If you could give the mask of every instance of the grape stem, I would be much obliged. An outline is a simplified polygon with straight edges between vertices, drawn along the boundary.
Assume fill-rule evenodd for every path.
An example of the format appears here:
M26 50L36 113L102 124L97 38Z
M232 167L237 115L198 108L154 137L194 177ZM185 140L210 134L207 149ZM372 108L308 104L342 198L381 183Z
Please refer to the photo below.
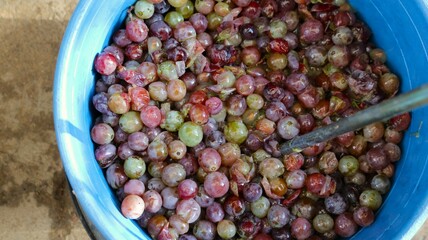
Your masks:
M346 118L343 118L338 121L323 127L317 129L304 135L298 136L282 144L280 148L281 153L285 155L294 152L298 152L306 148L322 142L327 141L345 133L359 129L369 124L381 121L385 121L395 116L409 111L415 108L428 104L428 84L425 84L416 89L385 101L358 112L351 116Z

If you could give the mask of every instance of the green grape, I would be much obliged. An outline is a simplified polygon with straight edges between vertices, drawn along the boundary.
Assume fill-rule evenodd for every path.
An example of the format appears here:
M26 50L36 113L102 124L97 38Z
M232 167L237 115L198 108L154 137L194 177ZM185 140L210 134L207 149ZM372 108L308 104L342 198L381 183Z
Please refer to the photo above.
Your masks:
M135 156L131 156L126 159L124 163L124 169L125 173L129 178L136 179L140 177L144 174L146 170L146 166L144 161L141 157Z
M164 20L170 27L175 28L175 26L179 23L184 21L184 19L183 15L178 12L174 11L170 11L172 12L168 12L165 17Z
M176 8L178 8L184 5L189 1L187 0L168 0L168 3L172 6Z
M217 121L215 122L224 122L226 118L227 114L227 112L226 108L223 107L220 111L220 112L214 115L211 115L211 117L215 120Z
M248 135L248 130L244 123L237 121L232 121L227 124L224 129L224 134L227 141L234 143L239 144L243 143L246 139Z
M119 125L121 129L127 133L131 133L136 132L142 129L143 125L140 118L140 114L138 112L134 111L129 111L121 116L119 120Z
M330 215L326 214L318 214L313 220L313 226L316 231L320 233L324 233L328 232L332 230L334 226L334 221L332 217Z
M257 217L261 219L262 218L266 217L270 208L270 202L266 197L262 196L257 200L255 201L250 204L251 212Z
M194 12L194 6L192 1L187 1L183 6L176 8L176 11L181 14L184 18L185 19L187 19L191 17Z
M153 4L148 2L145 0L141 0L135 3L134 10L136 16L142 19L148 19L153 16L154 12L154 6Z
M232 221L224 219L217 223L217 232L219 236L223 239L230 239L234 237L236 235L237 229L235 225Z
M272 38L284 38L287 32L287 26L285 22L278 19L279 20L273 20L270 24L270 28L269 32Z
M284 174L285 168L283 164L279 159L275 158L265 158L259 165L259 171L262 176L267 178L272 179L279 177Z
M359 198L360 205L363 206L367 207L373 210L373 211L377 210L380 206L382 202L382 198L379 192L375 190L370 189L362 192Z
M350 155L345 155L347 156L342 157L339 162L338 169L343 175L347 176L351 176L355 174L359 169L359 160L354 157Z
M208 29L211 30L216 30L220 25L222 21L223 17L220 16L213 12L212 12L207 15L208 25Z
M184 120L180 112L176 111L169 111L166 115L165 122L160 126L170 132L174 132L178 131L179 127L183 124Z
M161 79L169 81L173 80L178 79L178 75L176 70L176 66L174 62L172 61L165 61L161 63L160 63L157 70L158 74Z
M251 94L246 97L247 105L250 109L260 110L264 105L264 100L262 96L258 94Z
M179 138L185 145L189 147L193 147L197 145L202 141L203 135L202 127L190 121L188 121L181 125L180 129L179 130Z
M253 129L257 121L264 117L264 114L260 111L252 109L247 109L242 116L242 120L245 124L246 126Z

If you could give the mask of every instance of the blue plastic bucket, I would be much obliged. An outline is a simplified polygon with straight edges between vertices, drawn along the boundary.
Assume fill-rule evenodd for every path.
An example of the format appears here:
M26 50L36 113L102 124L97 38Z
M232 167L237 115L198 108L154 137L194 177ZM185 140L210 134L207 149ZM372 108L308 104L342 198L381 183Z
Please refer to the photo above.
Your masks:
M65 171L83 212L95 236L100 239L150 239L146 233L133 221L124 218L120 212L118 200L109 187L94 157L94 146L89 135L92 123L92 116L90 111L91 97L94 92L95 77L93 70L93 57L107 45L111 35L120 25L126 16L126 10L136 0L81 0L70 21L59 52L54 85L54 119L58 146ZM397 166L392 189L381 207L374 224L358 232L352 239L410 239L422 225L428 214L428 194L426 186L428 179L427 165L428 161L428 108L423 108L412 112L412 123L403 140L403 156ZM386 51L388 58L388 64L402 79L401 91L408 91L427 81L428 59L428 0L350 0L358 15L365 20L373 31L375 43ZM419 131L419 136L412 134Z

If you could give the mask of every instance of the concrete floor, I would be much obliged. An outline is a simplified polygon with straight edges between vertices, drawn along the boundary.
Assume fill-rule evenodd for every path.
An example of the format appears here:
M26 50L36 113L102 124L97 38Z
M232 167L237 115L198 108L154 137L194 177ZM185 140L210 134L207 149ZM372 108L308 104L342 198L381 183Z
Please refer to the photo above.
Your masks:
M57 149L53 127L52 106L52 87L56 58L63 33L67 23L78 0L0 0L0 37L1 41L0 54L0 140L0 208L0 239L89 239L76 214L68 191L65 177ZM428 231L422 229L414 239L428 239ZM423 228L428 228L428 221Z

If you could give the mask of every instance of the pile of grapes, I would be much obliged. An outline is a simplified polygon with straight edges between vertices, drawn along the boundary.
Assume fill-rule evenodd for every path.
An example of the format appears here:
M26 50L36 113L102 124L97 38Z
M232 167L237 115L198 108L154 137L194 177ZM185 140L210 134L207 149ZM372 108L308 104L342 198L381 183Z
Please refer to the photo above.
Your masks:
M387 68L385 52L370 42L371 32L367 25L356 17L349 4L341 0L139 0L129 8L126 23L112 35L111 44L95 57L94 65L98 76L92 103L98 114L91 132L92 140L96 143L95 156L101 168L105 169L106 180L121 201L121 213L127 218L133 219L155 239L205 240L218 239L330 239L353 236L360 227L369 226L375 220L374 212L382 205L382 196L389 191L396 161L400 160L401 151L398 145L410 122L409 113L397 116L386 122L379 122L289 155L282 155L279 149L281 143L338 120L395 95L399 88L399 78Z

